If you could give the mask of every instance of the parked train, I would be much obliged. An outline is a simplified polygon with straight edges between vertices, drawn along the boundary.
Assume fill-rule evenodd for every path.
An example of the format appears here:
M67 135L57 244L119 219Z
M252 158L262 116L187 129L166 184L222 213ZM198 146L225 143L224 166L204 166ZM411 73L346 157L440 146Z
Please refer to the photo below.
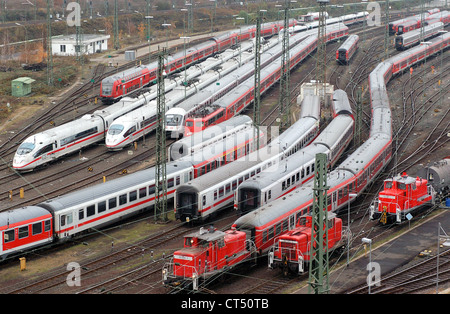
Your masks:
M251 76L254 72L254 63L248 61L254 59L253 51L250 56L242 55L236 60L241 66L232 72L222 77L215 83L203 89L193 96L187 99L175 107L173 107L166 112L166 124L165 128L167 137L175 138L182 137L185 133L185 125L187 116L194 110L200 110L204 105L209 105L223 96L230 92ZM278 38L273 38L262 44L261 65L263 67L269 64L274 60L276 60L281 53L281 47L276 47L279 42ZM294 41L293 45L298 43L298 41ZM308 36L306 32L304 36Z
M171 74L187 66L213 55L241 42L255 37L256 25L236 29L209 39L207 41L189 48L185 51L176 52L173 56L169 56L164 68L165 75ZM103 101L110 102L125 96L143 87L156 80L157 66L157 61L150 64L133 68L117 73L102 80L100 88L100 96ZM284 21L264 23L261 26L261 37L269 37L278 33L284 26ZM294 26L297 22L293 18L290 22L290 26Z
M388 28L389 34L392 35L398 33L398 29L399 25L401 25L405 23L407 23L412 20L417 21L417 20L421 20L421 15L419 14L417 15L411 16L401 19L390 22L389 21ZM427 16L433 15L440 12L440 10L436 8L435 9L431 9L426 11L424 14L424 18L429 17Z
M328 211L336 211L355 199L349 193L360 195L377 176L392 157L392 134L390 106L386 86L391 77L448 47L450 43L450 34L446 34L431 40L430 44L412 48L379 64L369 75L369 90L372 112L372 118L369 138L334 170L327 175L327 197ZM301 217L311 212L313 200L313 183L308 183L296 191L259 208L254 211L243 216L236 220L229 233L238 234L241 238L232 243L234 248L242 248L234 251L234 256L243 256L240 261L245 261L256 255L260 255L269 251L279 237L298 226ZM198 243L185 241L183 249L174 252L173 259L163 269L163 279L166 284L197 281L218 275L228 269L226 265L227 258L224 256L225 263L220 265L213 259L219 249L223 252L231 251L231 246L215 245L214 238L207 242ZM184 277L183 273L190 273L193 277Z
M422 38L422 34L421 29L417 29L406 34L400 35L395 38L395 48L400 51L408 48L419 43ZM424 27L423 34L423 40L433 37L439 34L444 28L444 24L441 22L437 22Z
M175 193L175 198L174 207L176 219L183 221L202 221L209 217L233 202L233 194L237 187L245 180L261 173L266 169L271 167L275 167L285 158L295 153L310 143L317 135L319 130L320 108L319 102L313 101L309 101L311 98L305 98L301 115L298 121L291 126L279 136L271 141L266 147L248 155L248 158L242 159L231 167L231 164L224 167L208 175L203 176L201 180L194 180L188 184L180 186Z
M33 205L7 211L0 212L0 259L46 245L50 243L64 241L93 229L97 229L149 209L153 206L155 198L155 169L152 167L100 184L92 186ZM229 136L223 141L211 143L203 150L167 163L167 198L171 199L177 187L205 173L204 164L216 161L216 167L220 167L256 150L256 141L253 141L254 132L250 127L233 136ZM264 145L266 137L262 133L260 146ZM234 158L223 158L231 154Z
M442 11L434 14L426 15L426 13L422 22L420 15L412 17L412 18L402 23L397 26L397 34L399 35L407 33L421 28L423 21L424 26L433 24L437 22L441 22L445 25L449 24L450 18L450 12L446 11Z
M138 99L124 98L119 102L105 109L98 110L91 114L87 114L78 119L28 137L18 148L14 156L12 166L15 170L22 171L31 171L37 167L48 163L68 154L79 151L82 148L100 141L104 140L106 132L113 121L120 116L125 114L143 105L147 101L144 96L140 96Z
M254 77L252 76L238 87L215 102L211 105L202 107L201 110L192 112L186 120L185 131L186 134L191 134L202 130L209 126L219 123L226 120L245 109L249 104L253 102L254 94ZM307 57L313 51L317 48L317 36L312 35L305 40L299 45L290 51L290 64L291 70ZM276 61L260 71L261 76L260 91L261 95L265 93L268 89L280 79L281 73L281 62ZM348 27L341 24L336 24L327 28L326 41L328 42L348 36ZM297 50L301 48L301 52Z
M120 150L155 130L157 125L157 99L153 99L144 105L129 112L119 117L113 121L106 135L105 142L107 148L111 150ZM228 74L240 66L232 56L237 56L240 52L227 50L222 53L220 60L212 59L207 60L198 66L200 70L194 68L193 72L202 74L197 78L197 82L185 87L178 86L165 94L165 100L166 110L183 102L187 99L194 97L202 89L214 84L222 76ZM252 47L251 43L246 43L246 49ZM215 64L216 65L212 70L211 65ZM191 73L190 68L187 73ZM201 69L205 70L204 73Z
M406 173L384 180L384 188L370 206L370 219L378 219L382 224L393 223L400 223L413 216L408 217L408 214L413 214L425 208L433 205L442 197L447 197L450 189L450 165L448 158L419 169L417 177L408 176Z
M341 64L348 64L350 60L356 52L358 48L359 39L359 35L350 35L344 43L337 49L336 54L336 61Z
M354 121L350 104L346 93L342 90L336 90L333 94L333 99L337 99L332 106L338 108L337 115L312 143L297 153L287 158L281 163L248 179L239 185L235 193L234 206L237 210L239 214L245 214L271 202L276 199L292 192L313 178L315 169L315 156L319 153L325 153L328 157L328 166L330 170L341 155L352 139L354 128ZM319 96L306 96L305 101L310 97L314 97L318 100Z
M210 128L208 128L203 131L177 141L170 146L168 150L168 160L171 161L176 160L187 155L191 155L198 151L200 151L216 142L222 141L231 136L234 136L236 133L252 127L252 119L246 115L238 115L229 120L223 122Z

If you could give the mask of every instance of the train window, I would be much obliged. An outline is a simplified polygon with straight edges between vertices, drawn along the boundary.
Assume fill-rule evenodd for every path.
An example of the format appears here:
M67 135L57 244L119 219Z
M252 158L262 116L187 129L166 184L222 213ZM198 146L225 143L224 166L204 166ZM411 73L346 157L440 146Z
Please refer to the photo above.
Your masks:
M203 195L202 199L202 203L204 207L206 204L206 195Z
M406 190L406 186L405 183L402 183L398 182L397 184L397 188L401 190Z
M116 207L117 205L117 200L114 196L114 198L109 199L108 204L108 208L111 209Z
M224 194L224 187L220 187L222 188L219 188L219 197L222 197Z
M60 219L60 223L61 227L66 225L70 225L73 221L73 218L71 213L66 215L61 215ZM19 237L20 239L20 234Z
M167 184L167 188L170 188L174 186L174 178L170 178L172 179L168 179Z
M264 242L268 241L268 237L267 237L268 235L268 231L266 230L264 231L263 232L263 240Z
M99 202L97 206L98 207L98 211L99 213L105 211L106 209L106 201L101 201L103 202Z
M232 185L232 189L235 190L236 190L237 186L237 180L233 180Z
M283 226L283 231L287 231L288 229L288 219L285 219L282 224Z
M280 223L276 225L276 228L274 236L277 235L281 233L281 230L282 224Z
M143 198L147 196L147 188L145 187L140 189L139 190L139 198Z
M84 209L80 209L78 213L79 213L78 218L78 220L80 220L84 219Z
M274 232L274 228L273 226L269 229L268 233L268 237L270 238L274 238L275 236Z
M40 149L34 154L33 153L33 157L37 157L42 155L53 150L53 144L48 144L50 145L47 145Z
M123 205L127 203L127 194L122 194L124 195L120 195L119 198L119 205Z
M124 133L123 137L125 138L136 131L136 126L134 126L132 127Z
M300 177L299 179L299 173L296 173L296 181L299 181Z
M217 198L217 190L215 190L214 193L214 200L218 199Z
M271 199L271 190L269 190L268 195L268 199Z
M27 237L28 237L29 233L29 227L27 226L22 227L18 228L18 238L21 239Z
M39 223L32 224L32 235L37 235L42 233L42 222L37 222Z
M50 231L51 227L51 222L50 220L46 220L44 223L44 232L46 232Z
M176 185L180 185L180 176L176 176Z
M227 194L231 191L231 185L229 182L226 186L225 191L226 195Z
M304 169L302 169L301 172L301 178L303 179L305 174L304 173Z
M282 183L282 190L283 192L286 188L286 183L284 180Z
M95 215L95 205L91 205L87 207L86 210L86 217L91 217L89 216Z
M13 229L11 230L5 231L4 234L4 243L6 243L11 242L15 240L15 230Z
M150 187L149 185L149 195L155 194L155 185L151 185Z
M131 202L136 200L137 198L137 192L135 189L133 192L132 190L129 194L129 201Z

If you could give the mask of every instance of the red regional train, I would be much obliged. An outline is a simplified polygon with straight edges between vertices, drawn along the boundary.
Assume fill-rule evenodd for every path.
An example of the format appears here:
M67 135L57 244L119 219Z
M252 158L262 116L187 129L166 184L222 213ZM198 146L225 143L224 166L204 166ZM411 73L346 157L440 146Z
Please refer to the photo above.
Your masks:
M212 38L203 43L199 44L187 49L186 53L182 51L176 53L172 56L169 56L164 71L166 75L170 74L184 68L186 66L209 57L219 52L221 52L242 41L255 37L256 26L252 25L242 29L233 30L221 35ZM147 65L140 66L112 75L102 80L100 88L100 96L103 102L109 103L121 98L143 87L156 80L157 62L153 62ZM261 25L261 37L269 37L278 33L284 26L284 21L265 23ZM295 26L297 23L293 18L290 22L290 26Z

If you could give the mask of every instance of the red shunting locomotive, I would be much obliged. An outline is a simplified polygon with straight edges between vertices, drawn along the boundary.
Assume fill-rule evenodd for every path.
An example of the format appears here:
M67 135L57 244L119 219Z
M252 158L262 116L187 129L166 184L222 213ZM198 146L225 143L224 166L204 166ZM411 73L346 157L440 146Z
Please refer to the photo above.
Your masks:
M370 207L370 219L379 219L381 223L385 224L389 222L401 223L401 222L411 218L406 216L425 207L423 206L434 204L435 198L435 193L433 187L429 185L427 180L417 177L415 178L408 176L405 172L401 175L384 181L384 189L379 193L378 198L374 201Z
M312 216L311 215L300 217L297 227L280 236L276 241L274 245L269 252L268 259L269 268L281 268L285 276L290 272L297 274L301 274L310 269L306 269L311 257L311 243L312 221ZM332 213L328 213L328 251L335 249L343 244L343 240L347 235L342 233L342 219L336 217L336 214ZM324 248L326 246L324 238Z
M194 289L199 280L204 280L218 275L232 268L251 257L255 251L253 246L246 239L246 233L232 229L224 232L211 227L207 229L202 227L200 231L184 236L184 248L173 253L173 257L169 263L164 266L163 273L163 282L172 286L177 286L178 284L193 283Z

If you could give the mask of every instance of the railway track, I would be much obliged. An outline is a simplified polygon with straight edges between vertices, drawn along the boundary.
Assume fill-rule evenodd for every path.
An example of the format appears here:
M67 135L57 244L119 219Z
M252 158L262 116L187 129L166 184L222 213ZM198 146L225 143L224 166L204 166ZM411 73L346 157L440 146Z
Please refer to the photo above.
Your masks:
M450 250L448 249L439 253L439 271L438 276L436 273L438 256L436 255L416 262L381 278L380 284L371 287L371 294L406 294L419 293L427 289L435 288L437 284L444 284L450 281ZM364 285L345 291L346 294L368 294L368 289L367 285Z
M111 253L80 264L82 271L82 278L93 277L100 272L106 272L112 268L122 266L137 256L142 260L150 255L150 260L154 260L153 266L162 264L167 256L156 256L156 260L152 258L154 249L159 248L172 239L179 237L188 232L192 232L191 228L187 228L177 223L176 225L155 234L137 243L121 249L113 250ZM51 274L45 275L38 279L33 281L26 281L14 286L6 287L0 290L1 293L9 294L38 293L50 293L67 288L67 281L68 272L66 268L60 268ZM79 291L83 293L94 292L98 288L99 284L86 288ZM119 281L125 274L122 274L114 279ZM157 270L161 271L162 266ZM112 278L109 283L113 282ZM140 267L137 271L141 271Z

